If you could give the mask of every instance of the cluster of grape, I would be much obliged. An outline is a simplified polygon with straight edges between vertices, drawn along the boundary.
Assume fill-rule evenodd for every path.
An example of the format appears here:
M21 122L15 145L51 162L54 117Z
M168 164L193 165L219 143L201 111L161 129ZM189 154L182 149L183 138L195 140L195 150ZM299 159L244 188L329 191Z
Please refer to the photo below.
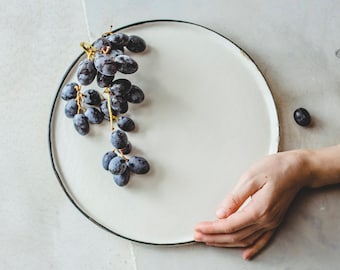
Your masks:
M99 124L106 120L110 121L111 127L111 142L114 148L105 154L102 160L102 165L104 169L110 171L116 184L120 186L125 186L129 181L130 177L130 173L143 174L147 173L150 167L146 159L142 157L134 156L128 158L126 155L130 153L132 148L126 133L135 129L135 122L129 117L121 115L128 111L129 103L139 104L144 100L144 93L141 88L133 84L127 79L123 78L115 79L116 73L129 74L135 73L138 69L138 63L130 56L125 54L125 50L135 53L143 52L146 48L145 42L141 37L118 32L118 33L109 32L104 34L92 44L80 43L88 57L80 62L77 69L77 75L78 83L72 82L65 85L61 92L61 98L67 102L65 106L65 115L69 118L73 118L73 122L75 129L79 134L84 135L88 134L90 129L90 124ZM90 85L95 79L99 88L102 88L102 93L92 88L83 90L84 86Z

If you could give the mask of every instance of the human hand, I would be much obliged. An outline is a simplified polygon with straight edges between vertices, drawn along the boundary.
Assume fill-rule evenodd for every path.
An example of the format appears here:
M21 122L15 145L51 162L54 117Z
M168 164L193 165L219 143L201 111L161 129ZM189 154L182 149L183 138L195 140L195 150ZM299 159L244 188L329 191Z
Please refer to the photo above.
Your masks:
M303 158L303 151L290 151L275 154L268 156L253 166L242 175L238 183L230 194L226 196L222 203L216 212L217 220L202 222L196 225L195 229L194 238L198 242L203 242L210 246L221 247L245 247L243 254L243 259L250 259L262 249L268 242L281 222L289 206L298 192L304 185L309 176L309 172L308 167ZM241 206L250 196L251 199L247 205Z

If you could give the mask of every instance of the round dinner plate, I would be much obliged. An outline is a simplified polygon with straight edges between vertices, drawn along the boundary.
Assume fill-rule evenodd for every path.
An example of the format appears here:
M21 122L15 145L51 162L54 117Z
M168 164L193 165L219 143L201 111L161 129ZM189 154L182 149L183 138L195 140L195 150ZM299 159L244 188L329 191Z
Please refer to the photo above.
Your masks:
M101 162L104 154L113 148L110 142L111 129L108 121L99 125L91 125L88 136L81 136L74 129L72 120L64 115L65 101L60 98L61 90L66 83L77 81L75 72L79 61L86 56L82 53L70 67L62 81L55 98L50 117L49 136L50 150L53 168L64 191L75 206L89 219L101 227L118 236L142 243L161 245L168 245L189 243L193 241L193 232L195 224L201 221L215 219L215 210L219 203L236 183L244 170L254 162L263 156L277 151L279 140L279 129L277 113L269 87L258 68L245 52L228 39L217 33L200 25L181 21L159 20L136 23L120 28L117 31L141 36L147 42L147 51L138 54L127 52L139 63L139 69L135 74L127 75L117 74L115 78L127 78L145 92L145 99L143 103L130 105L129 111L125 114L134 120L137 127L135 131L127 133L133 147L132 155L143 156L149 161L151 169L146 175L133 175L126 187L120 187L115 184L110 173L102 168ZM82 89L95 89L101 91L96 82Z

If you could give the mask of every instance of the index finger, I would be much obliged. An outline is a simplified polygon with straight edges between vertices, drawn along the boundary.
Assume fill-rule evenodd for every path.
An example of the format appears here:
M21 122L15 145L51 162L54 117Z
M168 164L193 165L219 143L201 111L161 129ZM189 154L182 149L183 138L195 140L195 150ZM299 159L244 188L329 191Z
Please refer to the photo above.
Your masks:
M234 213L227 218L225 219L218 219L220 220L202 222L196 225L195 230L205 234L228 234L233 233L256 223L256 221L253 214L245 209Z

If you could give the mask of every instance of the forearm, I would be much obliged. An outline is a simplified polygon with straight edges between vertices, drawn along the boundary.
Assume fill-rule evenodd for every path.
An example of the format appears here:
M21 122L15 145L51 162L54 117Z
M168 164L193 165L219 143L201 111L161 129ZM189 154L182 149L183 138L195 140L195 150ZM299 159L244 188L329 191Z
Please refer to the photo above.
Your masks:
M301 169L305 169L309 170L308 178L306 179L305 184L306 187L316 188L329 185L340 183L340 145L333 146L316 150L301 150L301 154L305 160L304 164L306 167Z

